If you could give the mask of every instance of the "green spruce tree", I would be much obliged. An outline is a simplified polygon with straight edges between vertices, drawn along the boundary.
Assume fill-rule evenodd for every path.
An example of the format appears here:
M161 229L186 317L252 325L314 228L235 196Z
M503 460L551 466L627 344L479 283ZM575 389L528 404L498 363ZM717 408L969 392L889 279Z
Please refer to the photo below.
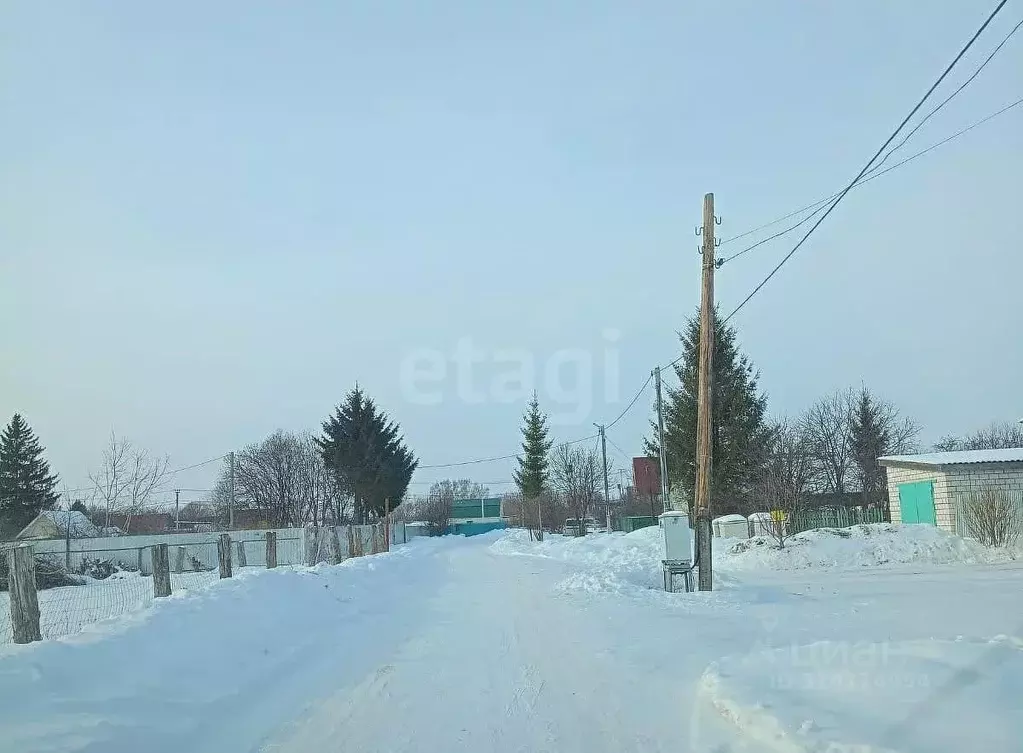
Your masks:
M765 421L766 397L758 391L758 374L746 356L739 351L734 329L722 323L716 310L714 316L715 337L712 364L713 377L711 429L712 462L711 499L712 512L716 515L741 509L748 498L760 470L770 450L772 431ZM669 483L680 486L692 504L695 492L698 367L700 334L699 313L689 319L680 337L683 347L682 358L675 367L680 386L666 388L664 403L665 443ZM653 440L646 441L646 452L655 458L658 453L655 423Z
M323 425L323 436L318 440L325 465L334 473L339 486L354 497L356 519L360 522L384 516L388 501L393 510L403 499L418 461L404 443L398 424L391 421L357 385Z
M535 392L524 416L522 453L518 458L518 469L513 473L513 477L524 499L531 500L538 498L548 485L549 471L549 453L553 442L548 438L549 430L546 415L540 410L537 396Z
M884 470L878 462L878 458L884 455L890 442L882 411L885 407L874 399L869 390L863 386L851 411L849 428L851 452L856 466L862 492L866 503L877 503L882 501L886 484Z
M0 534L6 537L16 534L42 510L55 508L59 495L54 491L59 478L50 472L49 465L43 457L44 449L28 424L20 414L15 414L0 436Z

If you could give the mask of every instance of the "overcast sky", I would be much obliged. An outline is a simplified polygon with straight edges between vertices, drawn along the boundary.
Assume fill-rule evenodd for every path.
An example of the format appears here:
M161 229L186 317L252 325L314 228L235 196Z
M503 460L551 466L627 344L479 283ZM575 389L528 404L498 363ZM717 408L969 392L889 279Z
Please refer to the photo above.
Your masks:
M535 386L561 440L581 437L621 413L653 367L678 355L676 331L698 303L700 259L695 234L704 192L714 191L725 239L833 192L855 174L988 14L992 2L893 0L849 2L506 2L361 2L5 3L0 13L0 311L3 324L0 414L24 413L68 485L83 485L112 429L183 467L240 448L276 429L314 429L357 381L397 420L424 465L514 453L526 393ZM776 416L796 414L827 391L864 382L924 425L924 441L1022 415L1021 194L1022 106L854 192L734 321ZM903 147L906 156L1023 96L1023 33L1010 41L979 78ZM720 269L716 291L723 310L735 306L798 239L790 234ZM653 398L650 389L608 434L612 461L639 453ZM1011 2L953 79L963 80L1023 14ZM506 461L416 474L417 483L452 475L507 482L513 465ZM207 489L216 470L214 464L177 475L172 485Z

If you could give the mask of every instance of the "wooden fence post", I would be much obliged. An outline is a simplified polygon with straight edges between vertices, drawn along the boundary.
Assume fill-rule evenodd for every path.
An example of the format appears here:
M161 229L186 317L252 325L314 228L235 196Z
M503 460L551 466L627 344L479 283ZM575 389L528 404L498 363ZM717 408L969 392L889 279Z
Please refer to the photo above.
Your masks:
M237 562L239 567L243 567L247 566L247 561L246 554L244 546L245 542L240 540L236 542L237 548Z
M153 575L154 597L165 597L171 595L171 587L168 546L165 542L151 546L151 556L153 571Z
M14 643L22 644L41 640L39 607L36 589L34 552L31 546L15 546L7 550L9 601Z
M328 528L329 546L328 550L331 564L339 564L344 558L341 549L340 537L336 526L331 526Z
M277 567L277 535L275 531L266 531L266 566L268 569Z
M218 537L218 552L219 570L220 578L228 578L232 577L231 544L230 534L224 533Z
M303 530L304 558L305 565L309 566L313 566L317 564L318 556L318 532L316 527L311 524L307 524Z
M178 546L176 549L176 565L175 572L181 573L185 571L186 548L182 546Z

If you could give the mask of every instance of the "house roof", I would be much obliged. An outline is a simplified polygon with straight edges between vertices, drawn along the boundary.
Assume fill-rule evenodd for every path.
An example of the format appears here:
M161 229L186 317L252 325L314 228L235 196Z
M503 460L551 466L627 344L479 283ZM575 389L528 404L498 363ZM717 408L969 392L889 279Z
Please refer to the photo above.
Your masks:
M26 532L36 527L37 521L44 520L52 524L59 537L68 536L68 526L70 522L70 537L77 538L100 537L100 531L81 511L44 510L18 534L16 538L21 538Z
M933 466L955 465L985 463L1023 463L1023 447L1019 448L924 453L920 454L887 456L878 458L878 462L884 465L910 465Z
M110 515L110 523L129 535L140 534L164 533L173 529L174 517L168 513L140 513L129 515L120 513Z

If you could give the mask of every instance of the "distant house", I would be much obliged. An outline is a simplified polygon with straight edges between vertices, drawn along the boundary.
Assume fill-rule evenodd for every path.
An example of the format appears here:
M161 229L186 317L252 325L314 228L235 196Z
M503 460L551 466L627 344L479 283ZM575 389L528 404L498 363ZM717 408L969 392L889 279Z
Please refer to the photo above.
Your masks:
M46 510L42 512L17 534L16 538L21 540L32 539L46 539L67 538L69 525L71 538L82 538L99 537L101 532L84 513L77 511Z
M169 513L142 513L130 514L117 513L109 515L109 523L111 527L115 527L127 535L140 535L166 533L174 531L174 517Z
M448 526L444 533L452 534L475 535L508 527L506 521L502 518L501 498L462 499L453 501Z
M878 462L886 468L892 522L930 524L960 535L972 535L969 530L970 506L977 503L984 494L995 492L1023 505L1023 448L946 452L881 457Z

